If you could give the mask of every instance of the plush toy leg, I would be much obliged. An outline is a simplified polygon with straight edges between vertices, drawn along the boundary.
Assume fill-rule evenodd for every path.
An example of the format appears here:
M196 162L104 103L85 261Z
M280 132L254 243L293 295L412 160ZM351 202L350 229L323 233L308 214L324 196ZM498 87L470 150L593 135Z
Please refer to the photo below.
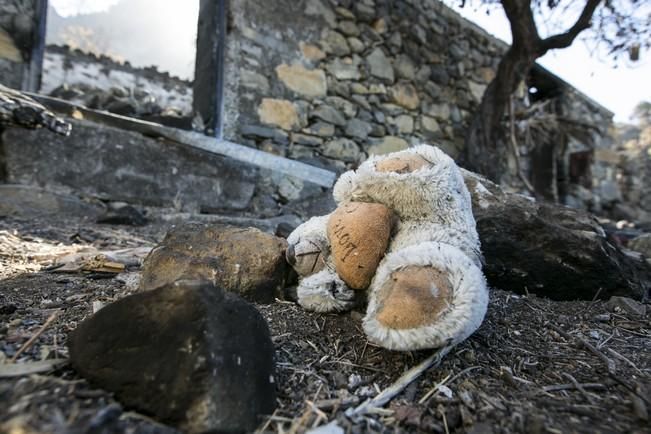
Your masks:
M461 250L443 243L429 242L406 248L388 255L380 266L370 289L369 304L363 326L369 340L386 348L400 350L413 350L439 347L460 342L466 338L479 327L486 311L488 298L485 282L481 271Z
M356 305L357 297L356 292L348 288L338 275L329 269L325 269L301 280L297 290L298 303L306 309L318 312L338 312L350 310Z

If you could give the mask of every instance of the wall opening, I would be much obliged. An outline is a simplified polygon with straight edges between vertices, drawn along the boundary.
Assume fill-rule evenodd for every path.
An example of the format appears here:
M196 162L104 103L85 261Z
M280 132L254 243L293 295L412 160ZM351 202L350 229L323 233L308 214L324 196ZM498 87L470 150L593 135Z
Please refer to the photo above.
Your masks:
M92 108L188 129L192 127L192 110L194 70L195 65L199 0L99 0L91 2L80 0L50 0L48 7L46 42L41 93L68 100Z

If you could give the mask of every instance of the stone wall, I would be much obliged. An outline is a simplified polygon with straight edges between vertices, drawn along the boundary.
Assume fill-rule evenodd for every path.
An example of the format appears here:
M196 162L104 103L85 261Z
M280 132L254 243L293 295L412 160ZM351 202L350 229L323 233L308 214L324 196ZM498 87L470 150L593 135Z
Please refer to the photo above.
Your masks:
M31 51L35 26L34 8L35 0L22 1L18 0L0 0L0 83L10 87L19 89L23 86L24 76L27 72Z
M505 46L436 1L404 1L370 0L329 2L325 0L282 1L243 0L230 2L231 32L228 37L225 137L293 158L338 170L353 167L370 154L394 151L422 142L437 143L455 158L460 154L468 119L490 80Z
M362 0L358 1L330 0L277 1L244 0L230 3L229 30L226 61L225 137L291 158L339 171L354 167L369 155L394 151L423 142L436 144L456 159L462 154L469 121L496 69L501 56L508 47L436 0ZM598 164L610 144L606 136L612 114L539 66L536 74L558 87L559 112L583 123L598 125L587 137L575 138L563 149L554 146L554 159L565 160L580 148L600 149L593 158L595 180L584 196L576 195L574 184L562 192L571 196L566 202L580 207L601 206L597 197L602 194L613 201L614 172ZM525 191L516 174L514 157L509 155L510 173L503 178L517 190ZM527 107L532 102L524 85L516 95L515 107ZM532 154L526 149L521 149L523 173L530 176ZM569 170L569 161L560 161L561 170Z

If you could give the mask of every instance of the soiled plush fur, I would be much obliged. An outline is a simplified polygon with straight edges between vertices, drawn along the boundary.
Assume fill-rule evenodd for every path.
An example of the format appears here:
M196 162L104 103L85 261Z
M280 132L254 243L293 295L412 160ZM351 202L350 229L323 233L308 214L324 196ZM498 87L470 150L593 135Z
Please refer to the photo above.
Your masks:
M346 201L381 203L394 210L399 217L386 254L380 263L367 292L368 306L363 325L369 340L390 349L407 350L438 347L463 341L478 328L486 312L488 297L486 285L481 269L480 244L472 213L470 196L459 170L454 161L437 148L425 144L401 152L368 158L357 170L344 173L334 186L334 198L338 204ZM377 321L379 290L394 271L413 265L434 267L445 273L452 286L453 294L449 309L429 324L409 329L392 329ZM318 245L323 246L321 254L326 266L316 273L303 275L297 291L299 303L307 309L322 312L347 310L354 306L358 298L337 275L329 250L326 232L327 216L314 217L296 229L288 238L288 243L297 253ZM416 154L428 162L427 166L408 173L384 172L376 170L376 163L384 159L410 155Z

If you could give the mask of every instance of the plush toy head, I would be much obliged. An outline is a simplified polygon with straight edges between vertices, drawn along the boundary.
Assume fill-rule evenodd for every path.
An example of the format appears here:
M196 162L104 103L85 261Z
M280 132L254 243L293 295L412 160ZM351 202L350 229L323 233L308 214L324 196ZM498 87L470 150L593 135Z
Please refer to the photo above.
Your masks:
M436 347L457 343L469 336L480 324L486 311L487 291L481 268L479 242L471 209L470 197L456 164L437 148L422 145L401 152L370 158L356 170L344 173L336 183L333 192L338 207L331 215L313 218L297 228L289 237L288 261L293 264L301 279L297 292L300 304L308 309L318 311L339 311L352 308L359 300L366 300L368 305L364 328L370 340L388 348L407 350Z

